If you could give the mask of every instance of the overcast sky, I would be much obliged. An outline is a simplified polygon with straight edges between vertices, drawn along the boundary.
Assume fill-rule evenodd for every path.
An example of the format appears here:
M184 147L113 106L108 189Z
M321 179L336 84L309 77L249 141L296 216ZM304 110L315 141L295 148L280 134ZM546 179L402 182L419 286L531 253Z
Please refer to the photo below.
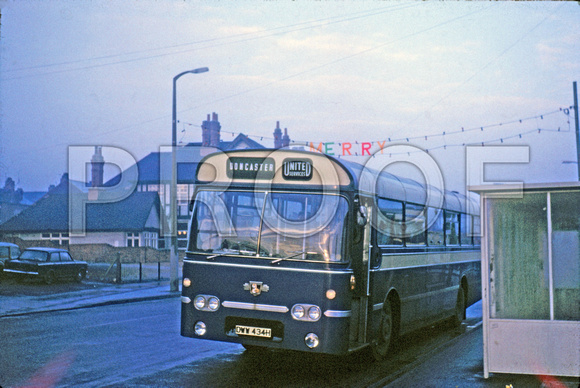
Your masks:
M353 147L369 141L375 146L391 137L392 144L411 144L430 151L442 170L448 189L464 191L465 144L529 145L530 164L490 168L489 179L531 182L577 180L577 164L563 162L576 160L574 116L565 112L573 103L573 81L580 81L580 7L577 2L468 2L300 1L54 1L1 1L1 71L0 186L10 176L25 190L45 190L67 170L68 145L102 145L120 147L138 159L171 143L172 78L182 71L208 66L209 73L184 75L178 82L178 139L184 143L202 140L199 126L209 113L218 112L223 140L241 132L270 147L276 122L288 130L292 140L312 142L317 146L320 142L351 143ZM364 163L362 155L352 158Z

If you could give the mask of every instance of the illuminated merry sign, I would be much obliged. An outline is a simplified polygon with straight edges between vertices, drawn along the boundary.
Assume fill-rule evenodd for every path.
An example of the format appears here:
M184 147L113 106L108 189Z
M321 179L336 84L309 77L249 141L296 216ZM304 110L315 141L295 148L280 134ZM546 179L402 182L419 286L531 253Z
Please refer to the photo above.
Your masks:
M228 178L237 179L273 179L275 172L275 161L271 158L243 157L229 157L226 163L226 170Z

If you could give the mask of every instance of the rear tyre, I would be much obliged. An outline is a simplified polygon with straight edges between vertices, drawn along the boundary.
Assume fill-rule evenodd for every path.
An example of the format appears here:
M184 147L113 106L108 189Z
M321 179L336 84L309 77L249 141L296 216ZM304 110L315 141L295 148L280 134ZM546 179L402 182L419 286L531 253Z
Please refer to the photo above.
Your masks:
M464 319L465 319L466 309L465 293L463 289L463 287L460 287L458 292L456 304L455 308L455 312L453 318L453 325L456 326L460 326Z
M396 334L394 323L394 318L392 304L388 299L381 312L380 324L379 329L378 337L371 343L371 347L374 358L379 361L386 359L392 347Z
M54 283L56 279L56 275L55 275L54 271L50 271L45 274L44 279L45 283L49 285Z

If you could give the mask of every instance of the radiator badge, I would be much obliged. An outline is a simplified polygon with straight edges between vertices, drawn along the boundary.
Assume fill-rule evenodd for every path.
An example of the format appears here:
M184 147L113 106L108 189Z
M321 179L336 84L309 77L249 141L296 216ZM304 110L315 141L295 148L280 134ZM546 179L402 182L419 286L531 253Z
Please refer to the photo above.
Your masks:
M254 296L258 296L263 292L268 292L269 290L269 286L265 284L263 284L263 282L250 281L250 282L244 284L243 286L244 290L249 291Z

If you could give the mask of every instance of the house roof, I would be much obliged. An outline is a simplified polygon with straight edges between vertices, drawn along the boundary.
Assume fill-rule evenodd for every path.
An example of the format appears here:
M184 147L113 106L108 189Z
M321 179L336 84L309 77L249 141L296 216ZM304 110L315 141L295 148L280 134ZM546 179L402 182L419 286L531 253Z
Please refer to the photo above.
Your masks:
M44 196L47 192L35 191L37 192L23 192L23 197L21 203L22 204L27 205L31 205L37 201Z
M135 192L121 201L108 203L86 203L86 232L139 231L145 230L147 221L153 208L159 215L160 203L157 192ZM64 181L35 203L16 216L10 219L0 226L0 233L69 232L69 194L68 181Z
M220 150L225 151L250 148L251 149L261 149L266 148L261 144L242 133L239 133L233 140L229 141L220 140L219 147ZM187 146L200 147L204 146L202 142L192 142L187 144Z
M220 145L218 149L211 147L203 147L201 142L188 143L186 146L177 148L177 181L179 184L186 183L194 183L198 163L200 162L203 157L212 152L251 148L252 149L264 149L264 146L243 134L239 134L231 141L220 141ZM169 183L171 176L171 167L172 159L171 152L151 152L135 164L128 169L137 169L138 184L159 184L163 181ZM121 175L119 174L107 182L104 186L112 186L120 183Z
M171 178L171 167L172 157L170 152L152 152L136 163L128 169L137 169L138 184L160 184L165 180L167 184ZM195 174L200 157L193 156L187 159L183 158L178 158L177 163L177 179L178 183L193 183L195 180ZM121 179L121 173L105 183L105 186L113 186L118 184ZM165 174L162 179L161 171Z

